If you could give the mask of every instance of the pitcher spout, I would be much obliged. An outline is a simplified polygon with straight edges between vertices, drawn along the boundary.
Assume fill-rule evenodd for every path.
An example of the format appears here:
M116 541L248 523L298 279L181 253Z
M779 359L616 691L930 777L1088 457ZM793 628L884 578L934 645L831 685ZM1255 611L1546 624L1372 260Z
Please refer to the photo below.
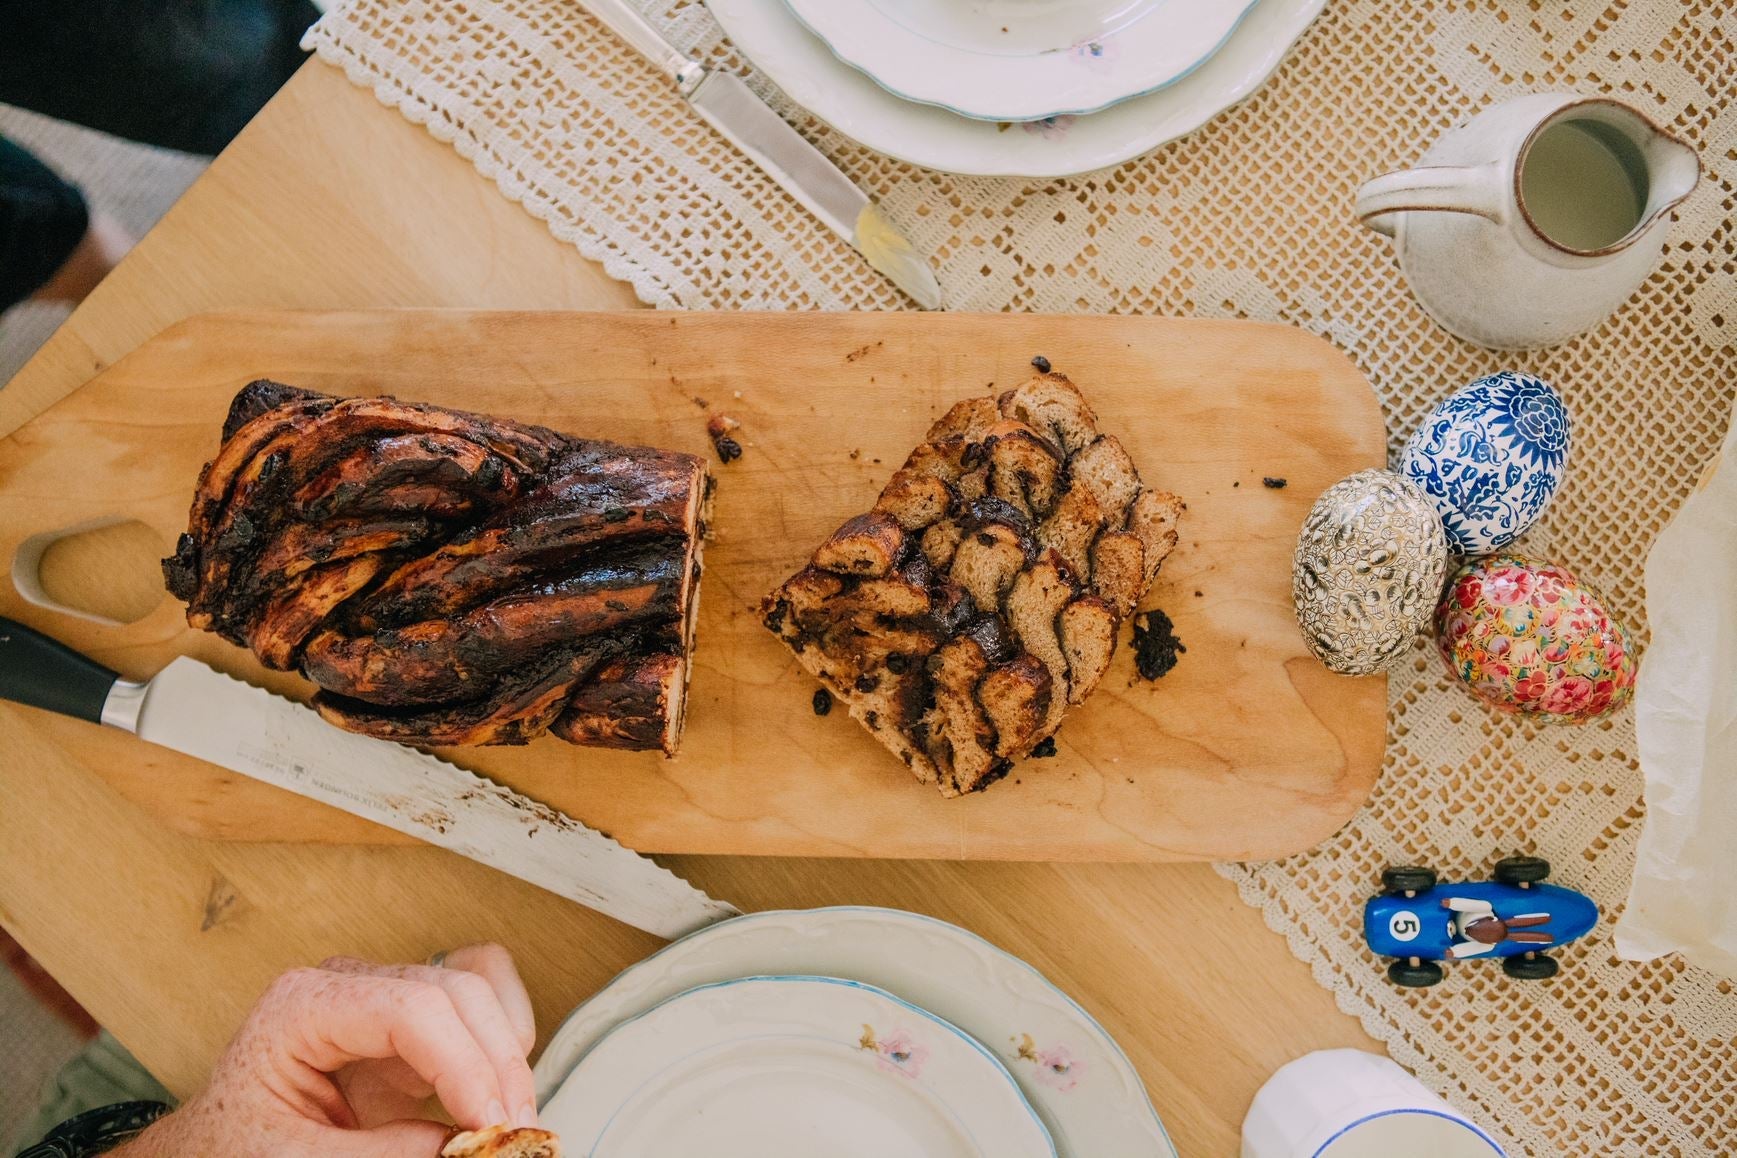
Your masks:
M1646 215L1649 221L1675 208L1693 192L1701 177L1701 164L1698 154L1689 144L1656 128L1646 146L1647 166L1651 186Z

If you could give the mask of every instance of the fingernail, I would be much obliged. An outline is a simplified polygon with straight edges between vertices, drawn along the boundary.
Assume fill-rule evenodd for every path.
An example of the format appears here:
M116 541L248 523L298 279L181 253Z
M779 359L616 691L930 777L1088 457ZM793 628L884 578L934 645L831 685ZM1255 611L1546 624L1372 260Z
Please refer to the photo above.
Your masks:
M518 1111L514 1125L521 1128L535 1128L538 1123L537 1111L533 1104L527 1104Z
M489 1103L485 1109L486 1125L506 1123L507 1119L504 1105L500 1100L494 1100Z

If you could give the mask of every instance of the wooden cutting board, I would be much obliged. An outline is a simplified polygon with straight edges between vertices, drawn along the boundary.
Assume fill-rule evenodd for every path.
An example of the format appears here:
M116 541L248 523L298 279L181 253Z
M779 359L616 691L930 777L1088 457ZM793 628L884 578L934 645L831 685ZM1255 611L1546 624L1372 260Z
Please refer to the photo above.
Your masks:
M50 548L43 569L50 592L95 609L132 605L143 618L112 626L30 605L8 586L0 608L138 678L182 653L299 699L311 691L297 676L263 671L246 652L185 626L181 605L161 592L153 557L169 552L233 392L260 375L334 393L388 393L547 425L568 432L713 454L704 427L714 413L736 418L743 457L719 465L714 539L708 546L689 725L679 758L575 748L546 737L524 748L465 749L442 754L581 818L640 851L880 857L1124 860L1266 859L1309 848L1341 826L1367 797L1382 762L1385 680L1333 677L1306 654L1290 608L1290 560L1296 532L1314 496L1347 473L1384 463L1384 423L1368 383L1340 352L1300 330L1262 323L1154 318L915 314L371 312L199 315L167 330L0 443L0 548L9 558L28 537L112 517L141 523L97 550L71 540ZM1166 610L1187 650L1174 670L1154 684L1136 679L1127 637L1100 689L1063 724L1056 758L1026 762L988 793L949 802L921 785L843 711L814 716L811 680L759 622L757 602L845 518L865 509L934 417L959 398L1017 385L1039 354L1076 380L1148 481L1188 500L1181 542L1143 606ZM218 839L387 842L407 838L117 732L4 705L0 726L50 730L57 745L182 830Z

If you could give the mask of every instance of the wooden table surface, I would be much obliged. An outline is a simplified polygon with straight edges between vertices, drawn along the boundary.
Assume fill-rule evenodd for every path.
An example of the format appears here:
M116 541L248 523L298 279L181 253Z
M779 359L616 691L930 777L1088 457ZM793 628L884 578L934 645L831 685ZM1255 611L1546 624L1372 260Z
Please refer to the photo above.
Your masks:
M436 848L214 843L180 836L147 817L65 754L55 737L83 725L4 705L0 726L0 922L174 1091L192 1092L260 989L278 971L340 952L404 961L475 939L498 939L518 955L544 1032L610 977L655 947L654 938ZM631 291L552 236L450 150L326 66L310 62L0 395L0 433L9 432L173 321L210 309L412 306L604 309L635 306ZM750 909L853 903L898 906L958 922L1030 961L1097 1015L1133 1058L1182 1155L1236 1155L1241 1120L1256 1089L1278 1065L1319 1047L1379 1048L1208 865L1067 865L681 857L665 863L708 891ZM97 544L63 559L56 594L85 605L155 598L147 590L121 594Z

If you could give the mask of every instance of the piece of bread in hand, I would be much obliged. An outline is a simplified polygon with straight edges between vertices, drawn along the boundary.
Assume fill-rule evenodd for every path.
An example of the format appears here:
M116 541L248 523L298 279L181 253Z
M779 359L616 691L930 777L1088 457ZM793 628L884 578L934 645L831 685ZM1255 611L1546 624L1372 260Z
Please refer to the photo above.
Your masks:
M452 1137L442 1149L440 1158L562 1158L562 1150L558 1137L549 1131L533 1128L515 1128L502 1124L471 1132L462 1132Z

